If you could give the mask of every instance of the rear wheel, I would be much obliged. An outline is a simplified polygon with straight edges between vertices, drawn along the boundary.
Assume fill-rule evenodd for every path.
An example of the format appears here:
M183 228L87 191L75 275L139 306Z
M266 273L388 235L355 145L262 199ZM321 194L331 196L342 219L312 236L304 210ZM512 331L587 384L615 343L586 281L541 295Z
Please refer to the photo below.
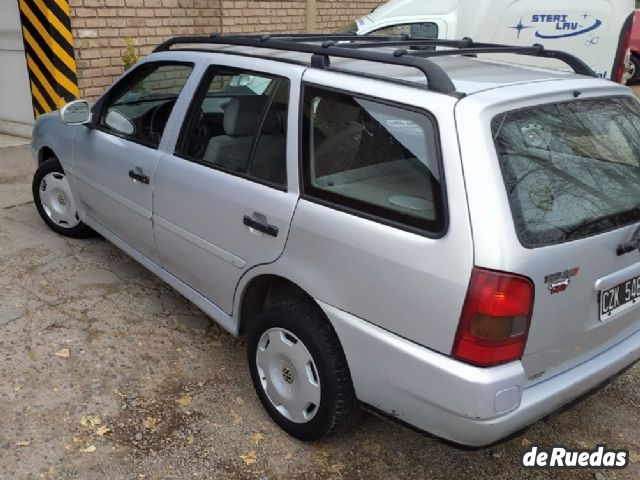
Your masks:
M354 391L349 370L344 353L335 332L319 307L311 302L292 300L273 305L255 318L248 333L248 358L251 376L257 393L263 405L275 422L289 434L301 440L315 440L335 433L349 426L358 418L360 410Z
M33 196L36 207L41 217L50 229L59 234L74 238L82 238L90 236L95 232L79 220L75 200L64 171L59 161L55 158L50 158L40 165L34 176L32 187Z
M635 55L631 55L631 63L630 78L627 84L634 85L640 83L640 57Z

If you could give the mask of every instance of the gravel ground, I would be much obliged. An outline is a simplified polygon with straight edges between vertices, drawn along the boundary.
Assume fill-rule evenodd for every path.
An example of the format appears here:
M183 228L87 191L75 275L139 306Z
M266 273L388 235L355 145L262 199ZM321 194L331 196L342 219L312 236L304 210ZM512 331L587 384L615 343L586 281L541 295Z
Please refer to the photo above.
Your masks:
M226 334L176 292L99 237L81 241L64 239L47 230L30 200L30 179L33 167L27 146L0 149L0 329L0 480L37 479L269 479L292 478L307 479L472 479L487 478L640 479L640 366L636 366L594 395L540 422L515 437L496 446L479 450L461 449L369 414L352 432L310 445L294 441L274 426L256 399L247 370L243 342ZM631 450L632 463L625 471L524 471L519 461L530 444L591 448L600 443Z

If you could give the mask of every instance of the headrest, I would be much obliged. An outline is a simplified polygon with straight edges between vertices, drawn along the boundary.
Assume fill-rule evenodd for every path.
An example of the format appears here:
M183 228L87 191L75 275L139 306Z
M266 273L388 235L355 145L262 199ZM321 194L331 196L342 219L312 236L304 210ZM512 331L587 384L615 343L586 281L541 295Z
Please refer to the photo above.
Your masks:
M264 95L249 95L233 98L224 108L224 117L223 122L225 134L229 136L244 136L255 135L259 129L263 114L269 97ZM281 130L280 121L274 109L271 109L266 119L263 127L262 134L269 134Z
M347 101L339 100L329 96L320 100L315 114L314 127L327 137L333 136L350 127L353 122L357 122L361 115L362 110L360 106L353 101Z

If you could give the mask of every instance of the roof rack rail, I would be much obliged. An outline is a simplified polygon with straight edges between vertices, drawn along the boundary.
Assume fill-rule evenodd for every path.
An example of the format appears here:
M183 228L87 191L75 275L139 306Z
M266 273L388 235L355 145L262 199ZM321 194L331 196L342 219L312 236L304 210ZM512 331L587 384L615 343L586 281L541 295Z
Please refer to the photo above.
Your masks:
M411 56L396 57L389 53L381 52L366 52L343 48L336 43L340 41L354 41L354 35L338 36L306 35L281 37L268 35L255 36L213 35L209 37L176 37L168 40L156 48L154 52L165 51L178 44L200 44L233 45L291 51L312 54L311 66L318 68L327 68L330 64L329 56L411 67L420 70L427 79L429 89L443 94L454 94L456 89L452 81L442 68L430 60ZM304 42L323 41L322 46ZM389 37L380 37L388 40Z
M552 50L546 50L542 44L535 44L529 47L523 47L492 44L472 43L470 47L465 47L454 50L444 50L423 52L423 51L396 50L395 55L407 55L423 57L435 57L451 55L474 55L490 53L493 54L511 54L531 56L558 60L563 62L573 69L576 74L594 77L598 76L587 64L577 57L564 51Z
M553 50L546 50L540 43L527 47L523 47L486 43L475 43L470 37L459 40L443 40L411 37L407 35L389 36L361 36L348 34L273 34L229 35L213 34L209 36L188 36L171 38L155 48L154 52L166 51L177 45L200 44L241 46L307 53L312 55L310 65L315 68L327 68L331 65L330 57L344 58L403 66L417 69L425 75L430 90L445 94L456 94L456 89L451 79L443 69L428 58L457 55L474 56L481 54L513 54L554 59L564 62L578 74L595 77L595 72L585 63L577 57L565 52ZM390 52L367 50L380 47L400 47ZM435 47L426 51L423 47ZM436 47L448 48L436 51Z

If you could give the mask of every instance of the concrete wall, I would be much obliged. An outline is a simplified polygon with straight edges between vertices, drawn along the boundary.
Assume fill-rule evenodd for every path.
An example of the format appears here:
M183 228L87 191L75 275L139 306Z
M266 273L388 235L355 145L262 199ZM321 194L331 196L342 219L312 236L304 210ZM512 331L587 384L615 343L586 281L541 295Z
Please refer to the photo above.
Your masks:
M18 1L8 0L0 0L0 133L6 133L24 136L29 136L34 119L26 62L21 32L18 5Z

